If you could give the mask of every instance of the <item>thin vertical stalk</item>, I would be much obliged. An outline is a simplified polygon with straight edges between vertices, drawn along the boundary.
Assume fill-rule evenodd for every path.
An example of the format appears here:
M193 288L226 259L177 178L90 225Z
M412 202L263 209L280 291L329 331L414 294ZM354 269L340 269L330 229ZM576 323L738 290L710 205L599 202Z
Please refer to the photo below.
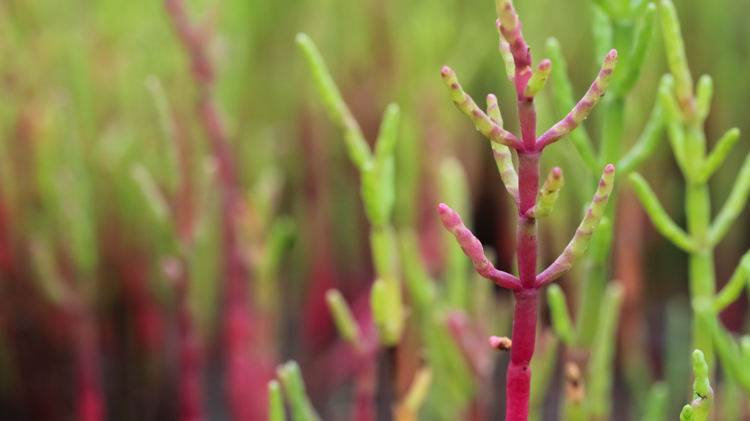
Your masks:
M514 293L515 299L512 335L511 360L508 369L506 388L507 401L506 408L506 420L528 420L531 379L531 371L530 364L534 353L536 333L537 315L539 293L537 289L524 289Z
M438 210L445 228L454 235L480 275L514 291L515 301L512 334L511 359L508 369L506 389L506 420L528 420L531 382L531 363L535 345L539 290L566 272L583 253L604 213L614 180L614 166L608 165L605 169L594 199L574 237L562 254L549 268L537 275L538 250L537 215L543 216L549 213L562 183L562 170L555 168L547 181L559 186L553 192L545 188L539 196L539 163L543 149L570 133L579 126L606 92L617 62L617 53L614 49L608 53L598 76L582 99L568 115L537 139L536 134L536 112L533 98L541 90L550 74L552 62L543 59L535 72L531 68L532 59L521 31L521 23L510 0L496 0L500 38L500 50L506 62L506 71L516 90L518 112L521 128L521 140L502 128L502 120L493 95L488 96L488 110L486 115L463 90L453 70L447 67L443 67L442 76L457 108L471 119L479 131L493 142L493 148L502 155L510 147L516 149L518 156L518 171L510 165L500 165L502 179L518 206L516 241L519 278L495 269L485 256L480 242L464 225L460 217L445 204L440 204Z
M244 262L237 232L238 223L243 205L238 187L237 176L225 128L214 99L214 70L205 47L205 40L191 23L182 0L164 0L166 8L181 42L191 62L192 73L198 93L197 111L218 167L218 182L221 195L221 232L224 251L223 271L225 275L223 324L227 367L227 391L229 395L229 404L234 420L262 419L265 415L267 402L262 398L274 364L252 358L252 347L258 345L254 339L258 332L257 322L247 299L245 284L249 276L249 271Z
M96 327L91 314L81 301L76 298L72 298L70 312L74 321L75 339L75 355L77 379L76 404L78 417L82 421L100 421L105 419L105 412L104 397L102 393L98 366L99 362L99 354L96 339Z

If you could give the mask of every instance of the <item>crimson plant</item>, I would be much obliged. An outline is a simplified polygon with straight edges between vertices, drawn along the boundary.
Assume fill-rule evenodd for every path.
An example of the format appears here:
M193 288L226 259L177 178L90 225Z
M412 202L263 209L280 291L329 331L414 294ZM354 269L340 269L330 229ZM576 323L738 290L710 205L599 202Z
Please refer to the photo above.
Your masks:
M490 140L504 185L518 207L516 240L518 271L519 277L496 269L486 257L480 242L464 225L459 215L443 203L438 208L444 227L452 233L481 276L492 280L498 285L513 291L515 299L511 354L507 377L507 393L506 420L528 420L531 377L530 363L534 352L539 294L539 290L564 274L583 253L603 214L613 186L615 169L611 163L605 167L595 196L573 238L563 252L547 269L537 275L537 221L551 212L563 182L563 174L561 168L552 169L540 193L540 161L544 148L558 141L579 126L606 92L617 62L617 50L612 50L606 55L601 71L585 95L565 117L538 138L536 134L535 96L543 87L552 70L550 60L542 60L534 71L529 47L523 37L521 23L511 0L496 0L497 26L500 37L500 51L503 57L508 77L515 87L521 131L521 139L503 128L503 122L495 95L487 96L487 113L483 112L462 89L454 71L448 67L443 68L442 77L451 94L457 108L469 117L481 133ZM513 162L512 148L517 152L517 167Z

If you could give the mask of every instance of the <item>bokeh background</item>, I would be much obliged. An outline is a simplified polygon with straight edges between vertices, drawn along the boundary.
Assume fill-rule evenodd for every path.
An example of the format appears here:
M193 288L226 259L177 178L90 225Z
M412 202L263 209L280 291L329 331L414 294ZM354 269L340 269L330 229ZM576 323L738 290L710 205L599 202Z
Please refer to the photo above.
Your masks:
M107 420L177 420L184 362L179 358L184 317L191 318L201 377L195 384L207 419L261 419L230 404L232 394L249 405L266 400L265 386L276 364L293 358L300 363L311 399L325 420L348 419L351 377L323 296L330 287L339 288L355 308L365 305L374 274L357 172L346 155L342 133L327 119L294 38L301 31L314 39L367 139L373 142L386 104L396 101L403 111L397 140L395 227L414 229L425 268L438 280L445 267L445 237L435 210L441 199L440 165L449 157L458 158L467 176L474 233L497 254L497 267L512 271L515 209L503 189L487 142L453 106L440 78L440 67L450 64L475 100L495 92L508 129L518 132L513 93L498 50L492 1L440 0L237 0L185 1L195 36L213 67L202 86L163 1L7 0L0 2L0 348L0 418L11 420L71 420L80 418L81 392L102 396ZM671 384L670 415L685 402L690 366L674 356L690 351L686 255L657 234L625 180L618 180L623 190L618 201L612 274L627 287L616 358L615 419L638 419L637 407L623 379L628 347L646 350L652 377ZM716 91L706 129L710 145L730 126L750 134L750 28L750 2L739 0L695 1L676 1L693 75L712 74ZM515 3L535 62L542 60L547 37L560 40L576 95L582 95L599 70L592 40L592 12L589 0L520 0ZM567 180L553 216L540 225L542 262L551 262L575 232L581 209L590 196L589 176L568 140L548 148L542 170L562 166ZM492 352L492 381L457 392L455 401L428 396L422 419L452 419L449 414L474 414L464 419L501 419L506 355ZM655 100L659 76L668 71L658 22L643 72L627 104L624 143L634 144ZM674 220L683 225L683 181L665 138L641 169ZM716 251L718 284L724 284L750 244L747 210ZM711 182L715 210L724 201L750 145L745 134ZM476 286L498 310L487 323L507 327L509 294ZM747 300L744 296L721 315L728 329L746 333ZM544 404L544 419L556 419L564 384L558 369ZM538 97L539 128L552 126L556 115L549 85ZM234 172L228 176L212 145L216 137L225 137ZM565 291L575 301L577 271L560 280ZM595 135L602 119L595 109L585 124ZM230 253L243 269L238 275L227 274ZM249 378L232 381L229 372L238 365ZM219 132L206 132L206 122L216 121ZM431 400L453 407L443 412ZM543 306L542 325L550 324ZM475 395L491 397L478 404ZM406 335L419 336L412 326Z

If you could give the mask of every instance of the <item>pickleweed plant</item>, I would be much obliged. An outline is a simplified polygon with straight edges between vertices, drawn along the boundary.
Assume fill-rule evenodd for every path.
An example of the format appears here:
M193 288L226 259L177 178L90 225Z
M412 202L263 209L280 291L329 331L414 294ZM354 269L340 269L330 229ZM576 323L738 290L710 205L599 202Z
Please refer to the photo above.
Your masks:
M487 96L487 113L483 112L461 87L454 71L448 67L443 68L442 77L458 109L469 117L481 133L490 140L502 179L506 189L518 207L516 238L518 277L495 268L485 255L481 243L464 225L459 215L444 204L439 205L438 210L444 227L454 235L480 275L513 292L515 300L510 364L508 368L506 420L528 420L531 377L530 365L535 345L539 290L567 272L585 250L603 214L614 183L615 167L610 164L605 167L594 198L573 238L563 252L547 269L537 275L537 220L550 212L562 183L562 170L556 167L551 171L540 194L540 159L544 148L564 137L578 127L607 91L617 60L617 50L612 50L606 55L601 71L585 95L562 120L537 138L536 131L536 112L534 98L543 87L552 70L550 60L544 60L533 70L529 47L523 37L520 21L511 0L496 0L497 26L500 37L500 51L505 62L507 76L515 87L521 131L520 139L503 128L503 122L495 95ZM517 152L518 166L513 165L511 148Z
M401 340L405 319L402 295L402 285L398 259L399 245L391 217L395 198L394 153L400 110L398 104L392 103L386 108L374 150L370 148L358 123L344 101L317 48L308 35L300 33L296 38L297 43L304 55L330 119L342 129L349 157L361 174L361 194L367 218L370 223L370 240L376 275L370 294L371 315L377 330L377 341L365 335L361 331L369 331L368 326L360 327L338 290L329 290L326 299L341 337L351 344L362 363L357 373L357 395L353 412L355 419L368 420L374 416L374 396L377 382L376 369L378 344L395 366L395 348ZM422 402L422 398L410 400L411 405ZM393 410L398 413L402 405L395 404ZM412 413L418 409L411 407Z
M403 308L401 294L401 285L398 269L398 245L391 221L391 216L395 197L394 188L394 161L393 154L400 110L397 104L390 104L385 111L374 152L371 150L357 122L352 115L328 71L324 61L311 39L305 34L298 34L296 40L306 59L316 83L319 94L332 121L343 129L348 155L361 174L361 192L366 214L371 226L370 237L373 260L377 278L372 288L372 299L373 315L380 334L380 339L384 345L393 346L399 341L403 328Z
M657 230L675 245L689 254L689 288L694 308L693 333L693 348L702 350L709 367L713 370L715 359L711 325L694 305L702 299L711 301L714 305L708 310L717 314L738 298L747 277L748 253L725 287L717 294L714 260L714 249L733 225L743 208L750 193L750 154L745 160L724 206L711 222L711 201L708 180L721 165L738 139L740 131L736 128L729 129L717 142L713 150L708 154L704 124L709 113L713 87L712 78L707 75L702 76L694 89L693 79L687 64L685 49L675 8L670 0L661 0L660 11L668 62L671 73L659 89L659 97L668 118L667 126L670 144L677 163L685 179L685 212L687 223L687 231L680 227L671 219L644 178L637 173L630 174L630 179L645 209Z

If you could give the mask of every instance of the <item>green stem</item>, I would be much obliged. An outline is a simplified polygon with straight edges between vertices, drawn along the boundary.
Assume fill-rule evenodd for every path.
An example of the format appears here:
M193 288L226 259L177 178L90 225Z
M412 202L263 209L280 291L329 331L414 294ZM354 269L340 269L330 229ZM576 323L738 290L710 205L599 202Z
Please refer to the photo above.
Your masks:
M712 299L716 293L716 287L713 252L708 235L710 226L711 210L710 196L708 186L704 180L691 180L690 174L686 174L687 181L686 190L686 214L688 230L696 245L696 251L690 254L689 263L689 274L690 292L693 299L700 297ZM694 314L693 335L693 348L702 350L709 366L713 372L715 365L712 339L710 327ZM689 152L688 161L694 163L703 161L705 154L705 139L699 123L686 128L685 136L686 148Z
M625 100L621 97L609 97L603 105L605 105L602 141L599 159L600 167L603 167L610 163L616 163L619 159L621 155L621 150L624 128L624 118Z
M587 253L585 265L583 269L584 273L580 311L577 317L577 335L575 344L588 350L594 339L598 325L600 309L609 276L609 258L612 244L614 212L616 206L615 202L616 194L613 190L603 216L593 236L591 245Z

